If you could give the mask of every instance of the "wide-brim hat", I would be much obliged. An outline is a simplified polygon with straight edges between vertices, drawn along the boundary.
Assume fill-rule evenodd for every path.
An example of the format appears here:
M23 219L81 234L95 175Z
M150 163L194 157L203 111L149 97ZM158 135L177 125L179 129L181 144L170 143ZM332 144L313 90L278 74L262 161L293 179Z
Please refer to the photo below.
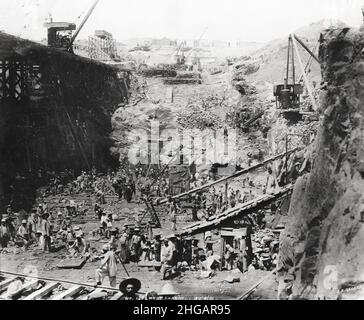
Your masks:
M173 296L180 295L180 293L176 291L176 290L172 284L170 283L166 283L162 288L160 293L158 294L161 296Z
M120 283L119 288L122 293L126 294L126 289L129 284L132 284L134 287L135 292L137 292L139 291L141 287L141 283L138 279L134 278L129 278L127 279L126 279Z
M176 239L177 238L175 234L172 234L168 236L167 235L166 239Z

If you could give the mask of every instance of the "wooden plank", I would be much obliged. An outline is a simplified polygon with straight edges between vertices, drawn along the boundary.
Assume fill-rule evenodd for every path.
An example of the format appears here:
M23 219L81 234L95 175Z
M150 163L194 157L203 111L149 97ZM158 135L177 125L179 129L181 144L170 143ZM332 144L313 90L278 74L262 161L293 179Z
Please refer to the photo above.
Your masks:
M62 260L58 265L57 263L57 268L64 269L81 269L85 263L86 261L86 259L84 258L80 258L78 259Z
M185 228L184 227L182 232L178 233L181 236L189 235L193 233L200 232L207 228L212 228L216 227L226 220L231 219L235 217L248 212L254 208L258 208L259 205L264 204L266 205L272 201L277 199L283 196L294 188L291 184L290 186L280 190L274 194L266 195L260 197L252 200L241 205L237 207L231 208L220 214L214 217L214 219L204 222L190 225Z
M0 283L0 290L2 290L8 286L9 284L15 280L16 280L16 277L10 277L12 278L7 278L7 279Z
M33 280L23 285L21 289L18 290L11 295L11 297L6 294L8 293L3 294L3 296L1 297L8 298L15 297L21 294L22 292L27 291L33 288L36 288L37 285L39 280Z
M168 87L166 93L166 102L169 103L173 103L173 87Z
M78 293L84 289L84 287L78 285L74 285L76 286L73 286L67 290L53 297L51 300L62 300L68 297L72 297L74 295Z
M123 293L119 292L118 292L108 300L114 301L115 300L119 300L123 295Z
M257 169L269 163L285 156L294 152L300 148L297 147L293 149L283 153L279 154L268 159L258 164L243 170L235 172L234 174L228 177L225 177L215 181L208 183L204 185L188 191L177 195L172 197L173 201L187 196L211 187L222 182L232 179L249 172ZM162 199L164 200L159 200L155 202L155 205L160 205L164 204L168 202L168 199Z
M142 261L137 264L138 267L159 267L161 266L161 262L155 261Z
M58 286L61 284L57 282L52 282L54 283L49 283L44 287L39 290L36 291L31 294L23 299L24 300L38 300L40 299L49 293L53 290Z

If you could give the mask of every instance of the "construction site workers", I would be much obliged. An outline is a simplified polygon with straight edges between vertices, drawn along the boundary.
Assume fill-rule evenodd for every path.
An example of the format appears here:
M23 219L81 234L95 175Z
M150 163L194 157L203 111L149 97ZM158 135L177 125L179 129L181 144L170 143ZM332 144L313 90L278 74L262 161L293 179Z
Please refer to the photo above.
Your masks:
M82 256L86 254L89 250L89 246L84 237L84 234L82 230L79 226L76 226L74 229L74 234L76 239L74 240L72 245L69 246L68 251L73 255L81 254Z
M109 278L109 282L111 287L116 287L117 262L115 252L111 250L109 245L103 245L102 250L104 255L99 268L95 271L96 283L97 285L101 285L103 281L106 276Z
M225 249L224 260L225 258L225 269L229 271L233 269L234 267L235 251L233 247L229 244L226 244Z
M50 252L51 248L51 237L50 224L48 220L49 216L49 214L47 213L43 213L42 218L41 224L42 242L42 247L44 252Z
M130 249L131 253L131 261L136 262L138 262L141 254L141 241L142 239L139 233L140 231L140 229L135 227L133 236L132 236L130 245L131 245Z
M22 220L22 222L19 228L18 229L16 238L17 240L17 244L21 246L24 246L25 250L28 247L30 239L29 234L27 222L27 220Z
M162 248L161 234L156 234L152 242L152 254L155 261L160 262L161 260L161 246Z
M274 193L275 193L276 189L277 188L279 187L278 182L276 176L273 172L272 168L269 165L267 170L268 172L268 174L264 191L264 193L269 193L267 194Z
M177 264L177 257L176 246L174 242L176 238L173 234L165 239L164 240L164 245L162 246L161 253L161 261L162 265L161 268L161 279L164 280L171 276Z
M123 296L119 299L122 300L138 300L139 298L137 294L141 287L141 283L138 279L132 278L128 278L120 283L119 288L120 292L124 293L123 294Z
M29 217L28 218L28 231L31 239L35 241L36 241L36 235L37 227L36 229L38 218L36 215L36 209L33 209Z
M119 240L120 244L120 258L122 263L128 263L129 261L130 252L129 251L129 245L127 229L128 228L124 227L122 229L121 235Z
M1 248L7 248L8 243L10 239L10 234L6 225L6 219L3 218L1 221L0 230L0 242Z

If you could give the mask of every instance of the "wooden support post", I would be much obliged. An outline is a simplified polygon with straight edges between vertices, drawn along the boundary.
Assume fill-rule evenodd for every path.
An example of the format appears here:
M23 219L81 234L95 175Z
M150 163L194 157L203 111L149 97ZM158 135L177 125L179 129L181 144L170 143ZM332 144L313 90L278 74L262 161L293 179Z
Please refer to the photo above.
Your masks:
M225 184L225 202L227 206L228 204L228 181L226 181Z
M225 246L225 242L224 238L221 234L221 228L220 230L220 255L221 259L220 270L221 271L223 267L224 257Z

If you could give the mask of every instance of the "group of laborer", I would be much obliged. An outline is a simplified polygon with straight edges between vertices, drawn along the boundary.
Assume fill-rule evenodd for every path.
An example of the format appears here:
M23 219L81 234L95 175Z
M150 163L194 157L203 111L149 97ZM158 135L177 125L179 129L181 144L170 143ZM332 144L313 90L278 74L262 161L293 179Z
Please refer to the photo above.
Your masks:
M6 209L6 214L2 216L1 220L0 235L0 243L2 248L8 248L9 242L25 248L28 248L30 244L39 242L45 252L50 250L51 237L51 226L49 220L49 214L41 204L37 209L33 209L28 218L26 214L14 213L10 204Z
M88 251L89 247L85 239L82 229L78 226L72 226L71 220L71 216L76 213L76 205L71 200L71 204L67 204L65 212L58 211L57 218L51 219L52 215L49 211L46 204L40 204L32 209L28 216L23 210L23 213L14 213L10 205L6 208L6 214L2 216L0 230L0 242L1 248L6 248L10 245L15 245L27 249L32 245L37 245L45 252L50 252L53 246L59 243L65 246L69 253L74 254L79 253L84 254Z
M118 261L125 263L127 248L125 247L127 235L122 233L120 240L120 247L118 248L110 243L106 244L102 246L103 256L99 268L97 268L95 272L96 286L101 286L106 276L107 276L111 287L116 287L117 265ZM158 244L153 253L155 261L161 261L161 272L163 280L167 279L167 275L172 273L177 266L177 253L175 241L176 237L172 235L163 240L163 244L162 244L160 235L156 235L154 244ZM136 250L140 237L138 228L132 236L132 250Z
M118 228L111 229L111 234L108 244L103 246L103 250L105 253L105 258L101 266L96 272L96 278L98 283L102 281L105 276L109 277L111 286L115 286L117 267L116 269L117 260L124 264L131 262L138 263L146 261L154 261L160 267L161 279L166 280L171 278L178 273L179 267L187 267L197 269L201 267L201 263L209 257L213 255L213 243L210 238L205 238L205 248L199 248L199 239L195 238L180 238L173 234L165 237L158 233L151 237L142 233L140 228L126 225L122 228L120 233Z

